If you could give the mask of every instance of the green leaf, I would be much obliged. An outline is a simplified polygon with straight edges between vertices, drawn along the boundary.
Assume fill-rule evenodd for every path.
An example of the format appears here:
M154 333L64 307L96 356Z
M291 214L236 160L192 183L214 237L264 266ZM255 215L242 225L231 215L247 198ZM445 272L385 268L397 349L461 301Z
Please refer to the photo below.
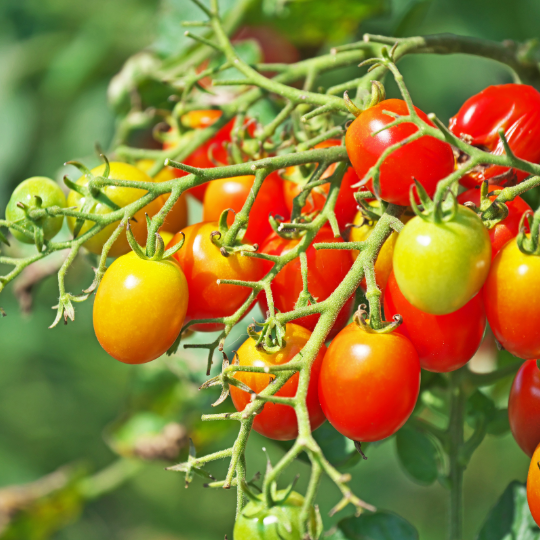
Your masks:
M508 413L508 409L498 409L495 413L489 422L487 426L487 433L491 435L500 436L504 435L510 431L510 427Z
M408 474L418 483L424 485L430 485L438 478L437 455L437 448L430 438L423 433L409 426L405 426L397 432L396 439L396 443L397 451L400 462Z
M419 536L417 531L408 521L394 513L383 511L372 513L366 513L357 518L355 517L349 517L342 520L338 523L338 527L348 540L418 540ZM338 535L335 540L341 539Z
M476 540L540 540L540 530L533 519L528 506L526 488L524 484L514 481L506 489L499 500L490 512Z
M473 427L474 427L479 418L484 418L490 421L495 417L497 411L493 400L477 389L469 398L467 401L466 410L467 422Z

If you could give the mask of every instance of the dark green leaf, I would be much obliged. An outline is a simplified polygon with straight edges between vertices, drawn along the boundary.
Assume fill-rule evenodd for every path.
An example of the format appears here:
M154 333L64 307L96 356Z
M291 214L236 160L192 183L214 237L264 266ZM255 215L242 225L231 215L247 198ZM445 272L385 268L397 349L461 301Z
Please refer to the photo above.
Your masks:
M474 427L479 418L484 418L489 421L495 417L496 409L494 402L480 390L476 390L469 398L467 401L467 409L466 407L467 420L470 425Z
M418 540L419 536L417 531L408 521L394 513L383 511L370 514L366 513L357 518L355 517L348 517L338 523L339 528L348 540Z
M432 0L414 0L408 7L398 23L395 30L392 34L397 37L403 37L418 34L418 27L426 17L428 11L432 4Z
M437 458L437 449L435 445L429 437L413 428L405 425L396 435L396 443L397 451L400 462L409 475L417 482L423 485L430 485L436 480L438 475Z
M506 434L510 429L509 419L508 414L508 409L498 409L495 413L489 422L487 428L487 433L491 435L500 436Z

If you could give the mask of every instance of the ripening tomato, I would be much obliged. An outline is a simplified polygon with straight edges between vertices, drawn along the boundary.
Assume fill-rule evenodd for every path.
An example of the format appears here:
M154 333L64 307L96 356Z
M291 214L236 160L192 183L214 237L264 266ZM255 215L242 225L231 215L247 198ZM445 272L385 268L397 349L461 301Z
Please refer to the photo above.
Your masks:
M286 327L285 339L285 347L275 354L256 349L256 340L249 338L242 344L237 353L240 366L270 366L286 364L294 358L303 348L311 336L311 332L296 324L288 323ZM298 427L296 414L293 408L287 405L267 402L260 413L255 417L253 428L259 433L275 440L290 440L296 438L298 434ZM306 401L312 430L317 429L326 420L319 403L318 386L320 369L326 349L323 344L312 366L308 391ZM260 373L242 372L236 372L234 377L248 386L256 393L261 393L275 376ZM239 411L243 411L251 402L251 394L231 385L230 392L234 406ZM298 388L299 374L295 373L275 395L283 397L295 397Z
M187 225L188 221L188 207L185 193L182 194L167 215L164 223L160 229L160 232L169 232L175 234ZM177 178L172 167L164 167L154 178L154 182L165 182ZM146 172L154 165L154 160L144 159L137 162L137 167ZM165 194L160 197L160 206L163 207L169 198L170 194Z
M272 173L264 181L258 193L250 213L248 227L244 237L245 242L261 244L268 236L273 231L268 219L270 215L278 215L286 219L290 218L283 194L283 182L277 173ZM215 180L210 182L206 191L203 206L203 221L218 221L222 212L229 208L237 212L241 210L249 195L255 179L253 175ZM232 224L234 220L234 215L231 211L228 216L228 225Z
M455 312L445 315L432 315L421 311L408 302L399 289L395 277L392 272L384 292L384 307L385 317L389 320L396 314L403 316L403 322L396 331L406 336L414 346L419 356L421 367L429 371L438 372L449 372L458 369L464 365L474 356L482 341L486 326L486 318L482 298L480 294L475 295L467 304Z
M502 346L512 354L522 359L531 359L540 357L540 295L540 256L523 254L519 249L516 238L507 243L494 260L483 291L487 317L490 326L496 338Z
M398 236L394 249L393 264L394 273L400 290L411 304L422 311L435 315L443 315L451 313L463 307L482 287L489 271L491 258L491 246L488 233L479 217L471 210L458 204L455 217L451 221L436 223L417 217L408 222Z
M406 206L409 204L409 193L415 179L422 185L431 197L434 193L438 182L453 172L455 160L451 146L447 143L429 136L424 136L395 150L385 159L380 168L380 197L390 203ZM404 116L409 114L406 103L398 99L388 99L362 112L349 127L346 134L346 146L349 157L358 177L362 180L386 149L417 132L417 127L411 123L405 123L380 131L386 125L394 121L394 117L384 114L384 110ZM425 113L415 108L421 119L433 126ZM369 190L373 192L373 184L371 178L366 185Z
M540 444L534 452L529 469L527 483L527 494L528 504L533 518L538 526L540 527Z
M251 288L226 284L218 284L218 279L225 279L249 281L257 281L264 276L264 267L260 259L242 256L238 254L230 254L227 258L222 255L219 248L211 239L211 232L218 230L218 224L214 222L204 222L189 226L174 236L167 247L171 247L182 240L182 233L185 234L185 242L183 246L174 256L181 267L187 279L189 288L189 302L187 310L186 320L217 318L233 315L249 297ZM191 326L194 331L215 331L224 328L223 324L210 324L202 323Z
M324 414L333 427L345 436L358 442L368 442L381 440L395 433L408 419L414 408L419 394L421 369L417 352L409 340L405 336L396 333L382 334L370 332L353 322L343 329L331 343L323 361L319 381L319 398Z
M492 246L492 260L497 254L507 242L518 235L520 222L524 213L531 210L531 207L519 196L512 201L505 203L507 205L509 212L508 216L489 230L489 234ZM458 203L463 204L466 202L471 202L478 206L480 205L480 189L473 188L465 192L458 196ZM490 192L503 189L499 186L493 185L488 188ZM491 201L495 200L497 196L490 196Z
M540 370L535 359L524 361L513 382L509 398L508 411L510 426L514 438L522 450L531 458L536 448L540 443Z
M188 285L184 275L176 263L170 260L152 261L140 259L133 251L114 261L105 273L97 291L93 311L93 323L97 339L103 348L116 359L126 364L142 364L157 358L166 352L176 339L183 325L188 303Z
M519 84L504 84L489 87L468 99L450 121L449 128L456 135L472 145L486 150L495 155L505 155L505 150L498 133L498 129L503 129L510 147L517 157L536 163L540 163L540 93L531 86ZM522 181L530 173L497 165L485 165L477 168L462 178L460 182L467 187L473 187L480 184L485 180L495 184L504 185L515 175L517 181Z
M343 177L335 207L335 212L339 227L343 230L346 226L352 222L357 210L357 204L353 194L358 190L351 186L360 181L353 168L349 167ZM284 181L283 185L285 200L289 212L292 212L293 206L294 198L300 194L307 180L303 178L298 167L288 167L283 175ZM327 196L330 188L330 184L324 184L313 189L310 194L303 209L303 213L308 214L318 210L322 210L326 202ZM342 145L340 140L328 140L316 145L315 149L325 148ZM334 163L322 175L322 179L330 177L335 171L338 164Z
M320 243L343 242L341 238L334 238L332 231L329 227L323 227L316 236L306 252L308 271L308 287L311 294L318 302L325 300L331 295L347 274L353 263L350 252L346 250L316 250L312 244ZM283 313L293 310L303 288L301 270L300 259L296 258L285 266L272 281L271 286L275 308ZM260 252L272 255L282 255L290 251L299 243L299 239L283 239L275 233L272 233L261 247ZM327 339L331 339L347 324L353 308L354 296L352 296L340 311ZM315 328L319 318L318 313L294 320L295 322L311 331ZM263 313L267 313L268 307L265 294L261 293L259 297L259 303ZM266 272L270 270L272 263L263 260Z
M147 235L146 213L152 218L161 208L159 199L156 199L136 213L131 221L131 229L137 242L142 245L146 245ZM110 185L101 190L111 201L120 207L124 207L136 201L146 194L145 190ZM152 182L151 178L142 170L129 164L118 162L110 162L110 168L109 179L145 182ZM107 226L84 243L84 247L93 253L99 254L106 242L118 226L119 221ZM130 249L125 232L122 232L109 251L109 256L116 257L128 253ZM67 207L74 207L80 211L86 203L86 197L72 190L68 196ZM109 206L99 201L94 201L91 213L104 215L114 211ZM89 220L84 222L78 236L85 233L96 224ZM95 168L90 172L95 176L104 175L106 165L104 164ZM75 230L77 220L72 217L67 217L68 225L72 232ZM85 174L77 180L77 184L83 186L87 184L89 180Z
M32 232L34 231L34 222L27 218L24 210L16 205L21 202L29 209L46 208L54 206L65 208L66 204L66 198L60 186L54 181L45 177L32 177L25 180L16 187L11 196L6 208L6 219L19 225ZM54 217L45 217L40 219L38 225L42 226L44 239L49 240L58 234L62 226L64 217L62 215ZM33 244L35 240L14 229L9 229L13 236L23 243Z

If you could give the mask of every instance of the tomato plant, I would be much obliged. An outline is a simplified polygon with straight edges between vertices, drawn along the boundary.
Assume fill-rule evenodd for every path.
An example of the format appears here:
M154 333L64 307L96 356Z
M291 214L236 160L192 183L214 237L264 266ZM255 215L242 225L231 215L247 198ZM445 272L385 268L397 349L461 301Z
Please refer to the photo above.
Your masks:
M536 449L533 455L529 470L527 482L527 497L530 510L533 517L537 525L540 526L540 444Z

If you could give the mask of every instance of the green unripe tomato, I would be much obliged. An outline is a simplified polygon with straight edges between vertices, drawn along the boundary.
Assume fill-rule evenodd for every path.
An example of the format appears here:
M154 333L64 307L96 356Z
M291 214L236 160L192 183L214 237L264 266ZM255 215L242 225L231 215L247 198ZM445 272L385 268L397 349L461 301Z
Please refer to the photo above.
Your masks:
M233 540L302 540L300 517L302 506L304 502L304 497L298 493L293 491L284 502L268 508L263 501L250 501L245 507L235 523ZM308 526L308 530L313 540L317 540L322 532L322 521L318 509L312 506ZM286 490L276 492L275 500L279 500L286 495Z
M399 235L394 248L393 265L395 276L400 290L409 302L422 311L435 315L442 315L454 312L462 307L481 289L488 275L491 259L491 245L488 232L481 220L473 211L459 204L455 217L447 222L436 223L416 217L407 223Z
M30 209L39 208L45 208L53 206L66 207L66 198L59 185L54 181L45 177L31 177L20 184L16 187L8 203L6 210L6 220L15 222L31 231L34 231L34 222L27 218L24 210L16 205L21 202ZM36 223L43 228L44 240L51 240L60 230L62 226L64 217L63 216L43 217ZM30 244L35 243L33 239L14 229L10 229L13 236L21 242ZM38 206L38 201L37 197L41 198L41 205Z

